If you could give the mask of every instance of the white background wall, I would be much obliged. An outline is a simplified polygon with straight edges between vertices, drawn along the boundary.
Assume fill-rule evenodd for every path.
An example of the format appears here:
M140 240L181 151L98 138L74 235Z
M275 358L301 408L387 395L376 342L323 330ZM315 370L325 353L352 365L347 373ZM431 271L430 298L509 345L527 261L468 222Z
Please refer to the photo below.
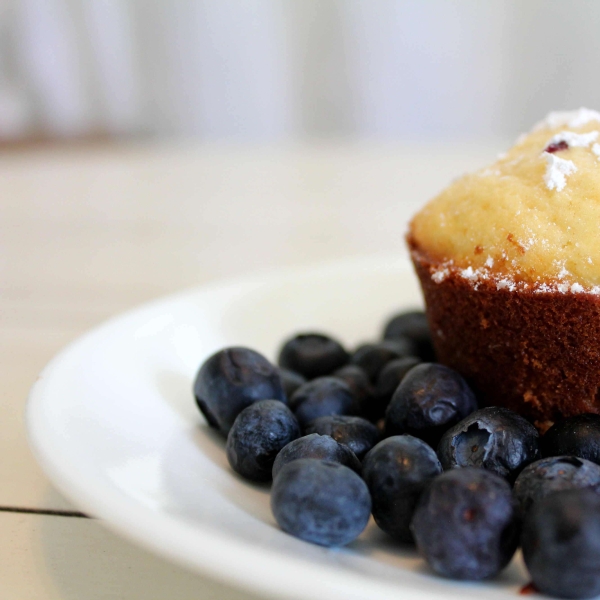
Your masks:
M462 139L512 135L524 129L549 110L585 106L600 108L600 0L0 0L0 139L36 135L77 135L95 132L267 141L312 136L342 136L411 139Z

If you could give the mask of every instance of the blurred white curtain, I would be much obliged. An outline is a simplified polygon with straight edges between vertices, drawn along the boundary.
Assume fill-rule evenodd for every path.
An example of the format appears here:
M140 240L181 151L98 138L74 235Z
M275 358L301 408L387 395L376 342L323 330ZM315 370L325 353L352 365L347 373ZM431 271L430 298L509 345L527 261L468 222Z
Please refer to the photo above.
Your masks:
M351 0L345 10L345 21L348 40L349 63L353 65L352 82L357 111L355 123L359 130L368 134L405 137L470 135L501 130L510 77L510 40L508 36L512 3L487 1L436 2L434 8L431 2L367 2Z
M295 136L343 135L413 139L481 137L518 132L549 109L600 105L600 81L595 75L600 66L600 1L589 0L337 0L0 0L0 139L35 134L67 136L91 133L176 135L257 140L273 140Z

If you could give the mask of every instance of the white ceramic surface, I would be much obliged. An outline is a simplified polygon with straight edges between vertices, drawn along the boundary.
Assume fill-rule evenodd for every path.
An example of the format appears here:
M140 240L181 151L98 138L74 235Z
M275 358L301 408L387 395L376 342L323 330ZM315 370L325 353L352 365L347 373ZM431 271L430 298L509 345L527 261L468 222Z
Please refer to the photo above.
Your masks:
M357 541L344 549L330 550L299 541L279 531L270 513L268 489L239 480L227 467L223 441L207 428L195 405L191 391L194 374L204 358L225 345L249 345L273 358L282 339L294 331L314 328L331 332L350 346L378 335L385 319L395 311L421 305L417 281L406 260L379 256L283 271L202 287L149 304L106 323L69 346L46 367L31 392L27 414L30 442L40 463L55 485L83 510L102 519L110 528L160 555L198 571L209 573L242 588L281 597L304 599L389 599L512 598L527 580L520 560L516 560L495 582L469 584L444 580L431 575L414 552L390 542L372 523Z

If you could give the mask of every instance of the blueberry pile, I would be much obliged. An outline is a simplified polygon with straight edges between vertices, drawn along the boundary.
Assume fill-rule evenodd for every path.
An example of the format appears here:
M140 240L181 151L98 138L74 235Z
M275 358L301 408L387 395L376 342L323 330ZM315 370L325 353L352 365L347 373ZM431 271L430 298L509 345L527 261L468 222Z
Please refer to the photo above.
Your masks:
M400 544L414 544L433 572L452 579L479 580L496 576L511 560L519 545L536 589L561 598L588 598L600 594L600 415L586 414L561 420L540 437L534 425L507 408L478 406L478 397L460 374L436 362L425 313L413 311L394 316L385 326L381 340L362 344L351 353L338 341L322 333L308 332L293 336L282 345L276 366L255 350L241 347L224 348L207 359L200 367L194 385L195 402L209 425L227 438L227 459L234 472L253 482L272 482L271 509L280 529L303 540L329 547L349 544L363 532L372 514L377 526Z

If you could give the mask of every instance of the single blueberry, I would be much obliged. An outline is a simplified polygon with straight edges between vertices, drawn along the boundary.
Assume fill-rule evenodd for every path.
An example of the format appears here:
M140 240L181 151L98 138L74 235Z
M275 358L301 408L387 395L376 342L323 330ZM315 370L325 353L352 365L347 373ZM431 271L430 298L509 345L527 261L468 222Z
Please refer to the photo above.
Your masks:
M243 410L237 417L228 435L226 450L228 461L233 470L248 479L255 481L267 481L271 479L273 464L277 455L281 449L300 436L300 428L296 418L288 407L280 401L272 400L262 400L251 405Z
M334 415L317 418L306 427L305 433L310 434L314 433L330 436L339 443L348 446L361 461L364 456L380 439L380 433L376 426L370 422L360 417L350 416Z
M355 399L348 385L338 378L330 377L320 377L304 384L298 388L291 398L289 404L303 429L309 423L318 417L334 415L352 414L356 412L356 404Z
M283 368L279 368L279 372L282 382L283 387L287 398L289 399L297 389L307 381L305 377L291 370Z
M388 340L406 337L416 343L418 355L425 361L430 362L435 360L435 353L433 347L431 334L426 315L423 311L410 311L398 314L391 318L386 324L384 328L383 338Z
M397 339L384 341L373 344L363 344L357 348L350 358L350 363L359 366L365 371L371 382L375 382L380 372L386 364L393 360L407 356L411 356L415 354L416 350L413 342L407 338L399 338Z
M477 409L475 396L465 381L456 371L437 363L422 363L412 368L406 375L396 390L386 411L385 424L387 436L408 433L422 439L433 445L437 443L445 430L462 420Z
M398 386L409 371L416 365L421 363L420 358L410 356L390 361L385 365L378 375L376 383L376 390L380 405L382 409L377 417L383 418L385 414L385 410Z
M445 472L435 478L422 494L414 514L411 528L419 551L433 570L443 576L456 579L473 580L483 579L495 575L509 563L518 545L520 524L516 501L512 495L510 486L504 478L483 469L469 467Z
M543 456L558 456L567 455L576 456L600 464L600 415L588 413L566 418L552 426L541 438L541 450Z
M407 337L400 337L392 339L384 340L378 343L378 345L382 345L396 350L400 357L411 356L418 356L417 348L413 340Z
M384 327L383 339L393 339L399 337L409 337L412 339L420 339L429 335L429 326L425 312L421 310L412 310L399 313L389 318Z
M369 521L371 508L371 501L367 487L363 480L349 468L333 462L311 459L300 459L285 466L274 481L271 496L271 508L274 516L281 529L294 536L313 543L325 546L340 546L348 544L358 537Z
M548 595L563 598L590 598L600 594L600 497L588 489L563 491L552 494L536 503L525 517L521 542L524 560L536 588Z
M498 407L487 407L474 412L444 433L437 447L437 452L444 470L471 466L484 468L513 481L523 468L539 458L539 435L535 427L522 417L509 409Z
M373 404L377 402L376 392L367 375L363 369L356 365L349 364L334 372L332 376L340 379L348 385L354 396L356 403L357 413L370 419L370 415Z
M411 542L413 539L410 525L417 502L426 485L443 470L434 450L421 440L409 435L389 437L377 444L365 457L362 467L362 475L370 491L373 505L372 512L377 525L384 531L393 537L403 542Z
M349 356L347 352L339 342L326 335L318 333L305 333L297 335L285 342L280 351L278 362L279 366L295 371L308 379L312 379L330 374L348 362Z
M282 468L290 462L300 459L309 458L326 460L332 462L336 462L350 468L360 474L361 463L349 447L338 442L328 435L320 435L315 433L298 438L291 442L282 449L277 456L274 462L272 470L272 476L274 480Z
M241 347L229 347L221 350L209 357L200 367L194 383L194 393L197 404L210 426L227 435L236 417L244 408L257 401L267 399L279 400L285 402L286 398L281 379L277 368L268 361L264 356L253 350Z
M537 461L525 468L515 480L513 491L525 513L536 502L550 494L561 490L590 488L594 490L600 490L600 465L572 456L545 458Z

